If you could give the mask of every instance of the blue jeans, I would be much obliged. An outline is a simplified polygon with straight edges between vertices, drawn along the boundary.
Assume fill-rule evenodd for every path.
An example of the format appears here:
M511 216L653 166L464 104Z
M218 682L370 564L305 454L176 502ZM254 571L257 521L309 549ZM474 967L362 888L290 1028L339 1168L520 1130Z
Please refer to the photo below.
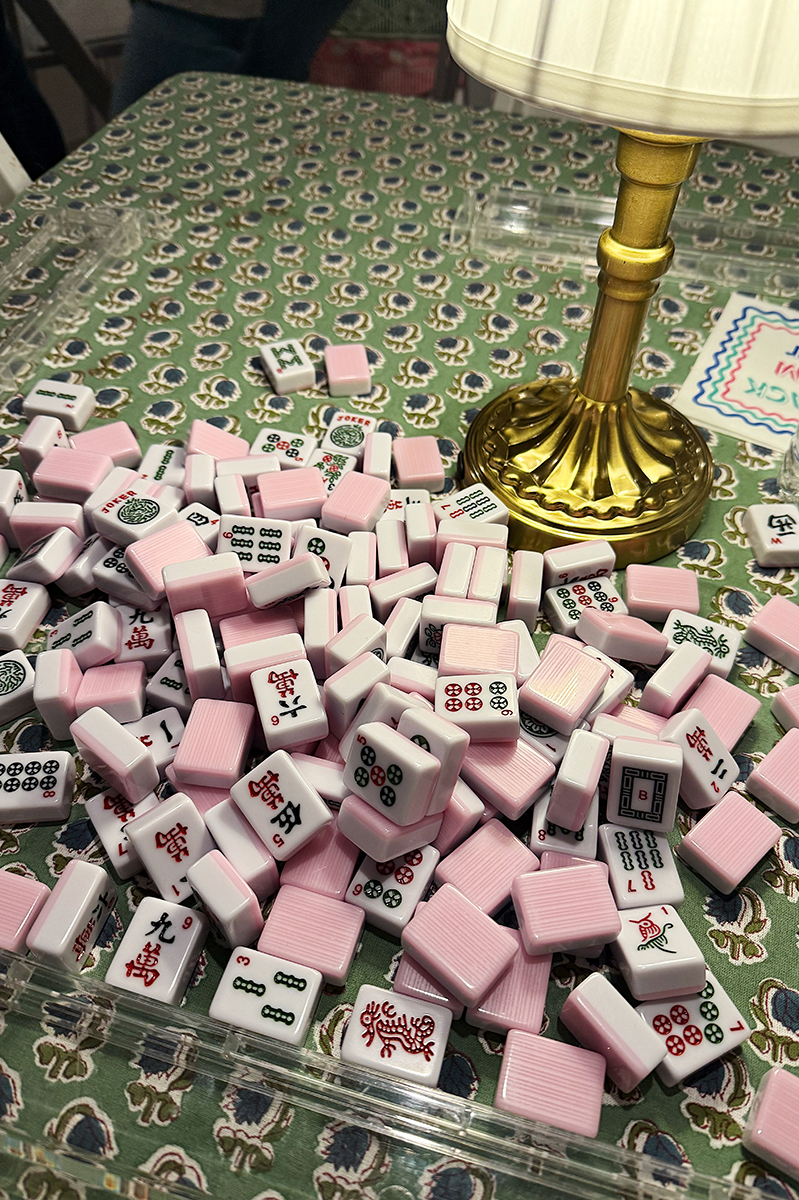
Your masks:
M117 114L170 76L186 71L215 71L301 81L307 79L312 57L339 15L347 8L349 0L266 0L263 17L250 19L233 19L203 16L150 0L134 0L130 24L124 49L122 74L114 89L112 109Z

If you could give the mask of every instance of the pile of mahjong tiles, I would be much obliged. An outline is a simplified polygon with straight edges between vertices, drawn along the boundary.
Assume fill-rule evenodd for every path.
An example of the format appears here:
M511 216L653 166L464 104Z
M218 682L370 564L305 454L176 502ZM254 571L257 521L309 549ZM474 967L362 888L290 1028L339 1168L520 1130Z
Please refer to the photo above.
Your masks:
M0 718L6 723L36 708L56 743L70 739L107 789L85 803L109 866L73 859L51 889L22 874L0 872L0 933L4 946L78 973L115 902L115 880L135 877L144 893L107 971L108 984L179 1004L209 932L231 952L209 1014L243 1029L302 1045L323 984L344 986L365 923L399 939L404 951L391 988L361 987L341 1045L342 1060L435 1087L453 1017L507 1036L495 1104L500 1108L591 1136L597 1131L605 1074L626 1093L654 1070L668 1087L745 1041L750 1031L678 914L684 893L668 841L679 801L702 816L677 846L678 856L712 888L730 894L777 842L781 829L761 806L792 822L799 818L799 686L782 691L772 706L785 734L739 790L733 750L760 704L727 680L741 635L700 615L696 577L691 571L629 565L623 602L615 585L613 550L602 540L507 556L508 512L482 485L443 495L444 472L435 437L389 437L369 417L337 411L323 440L270 428L249 443L202 420L192 422L185 446L152 445L143 453L124 421L80 431L93 399L88 389L50 381L36 386L23 405L31 421L18 447L26 472L0 470L0 520L6 541L21 551L0 586ZM3 822L64 821L70 811L76 764L65 750L0 755L0 818ZM795 1137L783 1135L799 1118L799 1078L777 1068L766 1074L744 1139L749 1149L786 1170L799 1171ZM572 991L559 1015L573 1043L539 1035L553 952L594 958L609 946L624 985L597 969ZM795 671L799 669L799 607L777 596L748 625L745 640ZM749 508L746 525L759 562L783 562L799 529L797 508L771 504ZM22 650L52 605L48 587L75 601L32 664ZM539 656L531 637L541 604L553 630ZM651 668L638 705L627 702L634 680L631 663ZM494 919L513 902L518 930ZM526 818L529 846L508 825Z

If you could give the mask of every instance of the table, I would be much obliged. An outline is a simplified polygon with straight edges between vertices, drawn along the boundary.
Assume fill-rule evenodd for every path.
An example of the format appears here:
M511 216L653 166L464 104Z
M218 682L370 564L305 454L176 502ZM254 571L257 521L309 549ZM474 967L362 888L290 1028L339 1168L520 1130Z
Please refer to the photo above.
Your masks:
M469 423L483 401L512 382L563 375L578 358L591 319L592 284L559 269L487 262L447 248L448 225L463 188L516 177L582 194L612 195L613 132L592 125L525 120L396 98L221 76L183 75L161 86L72 154L0 217L3 257L30 235L40 213L69 202L141 207L163 218L164 237L105 281L98 299L64 328L41 373L62 372L99 390L98 420L125 418L151 440L177 439L197 416L250 438L268 424L321 434L334 409L323 387L289 397L271 396L255 363L258 342L296 335L318 362L326 340L364 342L372 359L375 389L346 406L376 416L391 433L434 433L452 470ZM532 1137L524 1124L461 1101L492 1102L502 1043L456 1022L440 1091L429 1095L376 1082L365 1084L333 1062L349 1004L363 981L386 985L398 947L369 930L345 992L326 989L307 1045L323 1056L301 1069L280 1046L263 1055L263 1043L202 1021L224 957L210 942L183 1011L128 1005L123 995L95 992L137 896L124 893L91 968L76 981L70 1001L57 1000L65 981L13 962L2 983L5 1028L0 1046L0 1141L9 1191L77 1197L61 1176L82 1180L88 1195L142 1173L183 1195L182 1185L222 1195L360 1200L486 1196L549 1186L600 1196L638 1173L654 1190L690 1160L698 1173L686 1195L708 1194L707 1176L780 1188L740 1151L740 1130L758 1080L768 1066L799 1060L799 974L796 967L799 837L788 827L775 850L729 899L715 896L687 871L684 917L756 1032L743 1051L668 1095L651 1078L631 1097L607 1094L599 1144L588 1149L557 1133ZM708 433L717 466L712 500L696 536L665 562L696 572L704 614L741 629L771 595L796 596L798 572L758 570L741 535L740 516L747 504L775 495L777 459L767 450ZM685 211L749 217L768 230L793 221L795 163L755 150L711 142L683 199ZM683 377L728 292L700 280L665 283L654 304L634 373L667 397ZM104 861L80 802L66 827L0 831L0 866L23 862L51 883L73 856ZM737 749L743 779L776 736L768 701L792 677L777 664L745 646L732 678L763 700L760 715ZM557 956L546 1008L550 1034L565 994L591 967L564 955ZM5 749L40 749L47 731L29 716L3 733ZM0 407L2 466L12 461L20 425L18 396ZM98 789L79 772L78 799Z

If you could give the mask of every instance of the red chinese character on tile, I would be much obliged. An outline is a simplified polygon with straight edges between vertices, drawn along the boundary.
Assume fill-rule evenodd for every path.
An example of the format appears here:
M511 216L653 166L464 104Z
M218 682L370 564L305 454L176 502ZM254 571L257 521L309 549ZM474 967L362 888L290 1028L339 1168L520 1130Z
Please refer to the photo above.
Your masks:
M28 593L26 587L18 587L13 584L9 583L2 590L2 595L0 598L0 605L5 606L10 606L18 599Z
M279 787L279 775L271 770L259 780L248 783L248 789L251 796L260 796L264 803L274 811L285 801Z
M707 742L705 731L701 729L697 726L692 734L687 735L686 739L687 743L691 748L695 748L706 761L710 761L712 757L712 752Z
M151 986L159 977L160 973L157 968L160 963L160 957L161 945L157 942L153 945L148 940L135 959L125 964L127 978L137 978L142 980L145 987Z
M136 648L143 648L149 650L154 646L154 639L148 636L148 631L146 626L134 626L130 638L125 644L129 650Z
M176 863L180 862L182 858L188 857L189 852L186 842L187 827L178 822L171 830L164 833L158 831L155 836L155 844L157 848L166 850Z
M293 681L297 679L297 673L290 669L290 670L279 673L271 670L268 676L268 683L275 685L276 690L282 698L288 695L294 695Z

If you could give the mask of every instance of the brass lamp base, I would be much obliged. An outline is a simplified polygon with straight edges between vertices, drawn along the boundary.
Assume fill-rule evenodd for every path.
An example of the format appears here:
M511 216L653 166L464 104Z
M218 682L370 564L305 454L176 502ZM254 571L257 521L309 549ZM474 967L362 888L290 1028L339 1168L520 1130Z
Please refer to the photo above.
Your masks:
M698 431L676 409L633 387L621 399L599 402L582 395L576 381L545 381L508 389L482 409L469 430L463 457L465 482L483 482L510 510L510 546L540 550L575 541L603 538L614 544L618 566L658 559L686 541L698 525L712 485L713 467L708 448Z

